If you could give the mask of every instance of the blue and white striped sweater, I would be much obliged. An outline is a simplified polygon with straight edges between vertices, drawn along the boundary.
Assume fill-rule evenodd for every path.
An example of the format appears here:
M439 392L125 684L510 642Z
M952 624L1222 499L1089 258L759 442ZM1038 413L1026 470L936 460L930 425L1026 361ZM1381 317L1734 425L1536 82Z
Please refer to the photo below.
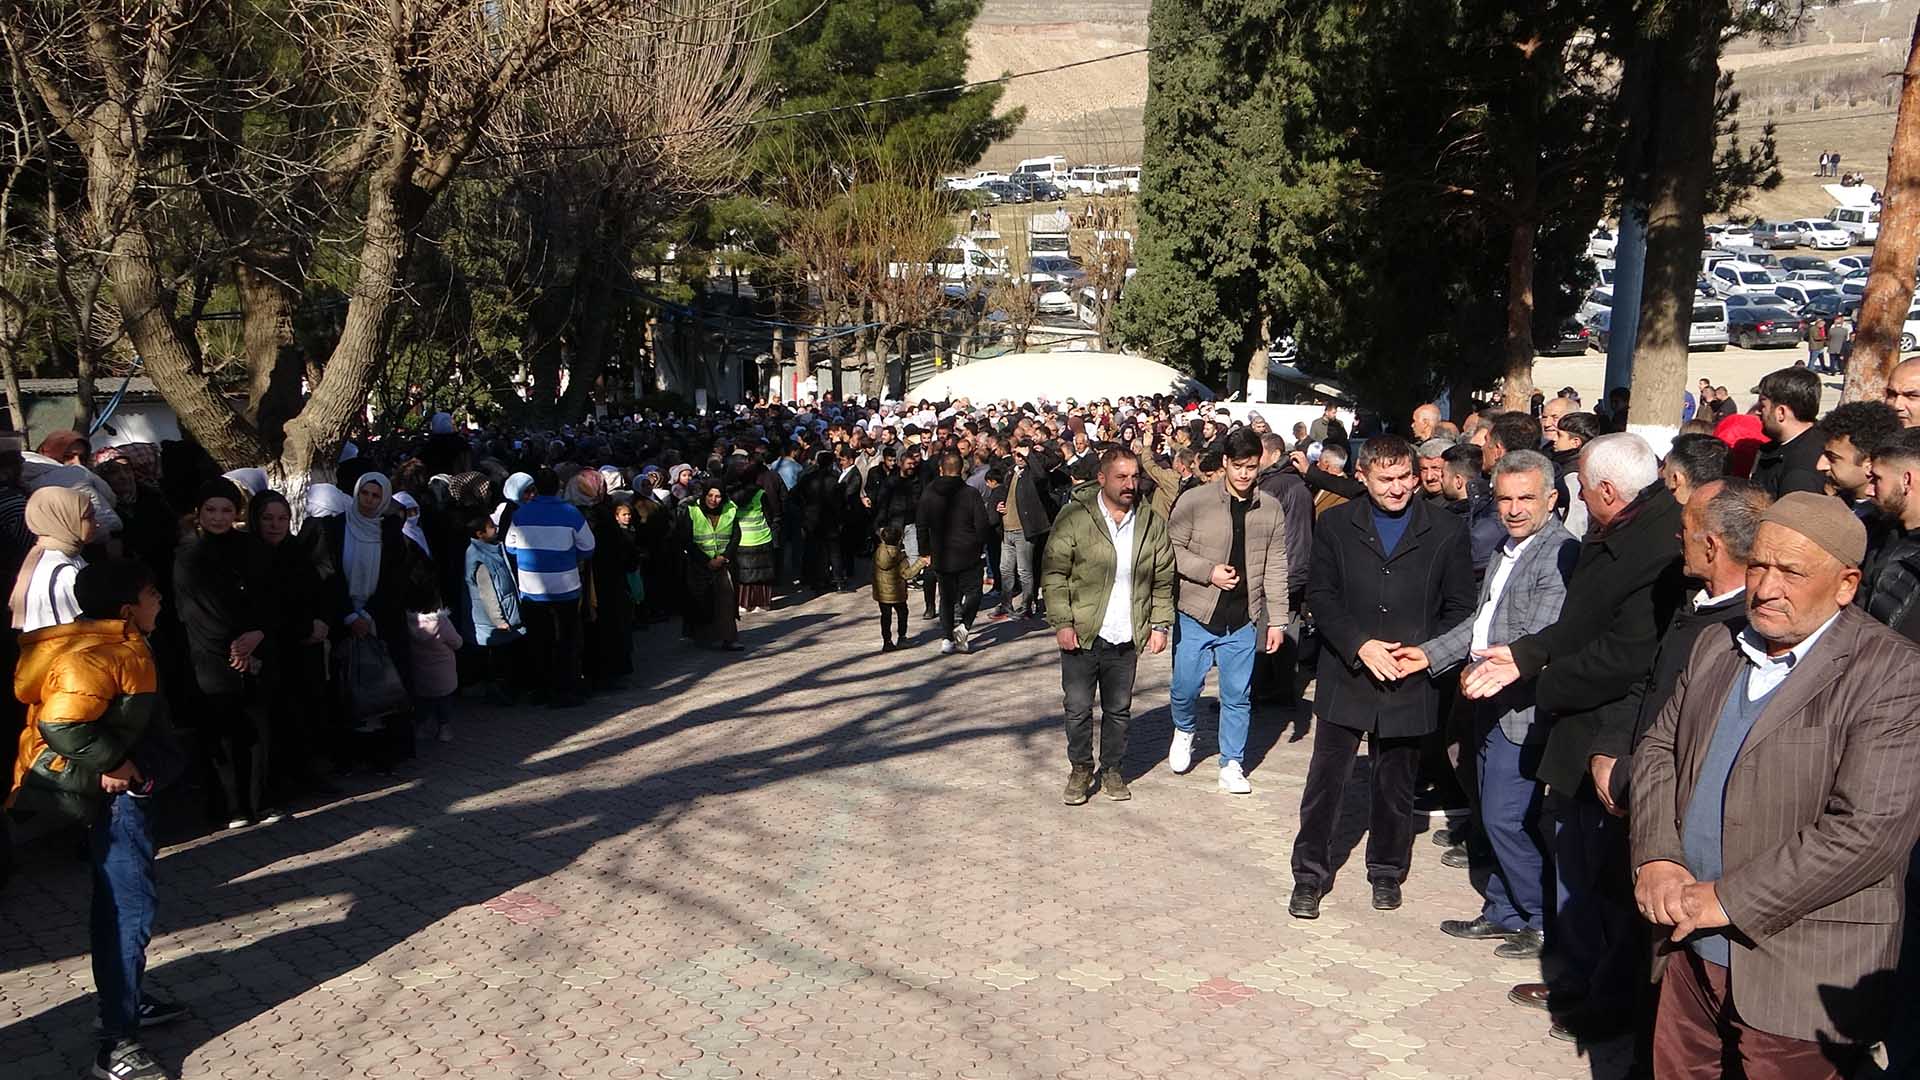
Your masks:
M578 599L581 591L580 563L594 552L595 541L580 511L557 497L538 496L516 509L505 545L518 570L519 595L526 602L563 602Z

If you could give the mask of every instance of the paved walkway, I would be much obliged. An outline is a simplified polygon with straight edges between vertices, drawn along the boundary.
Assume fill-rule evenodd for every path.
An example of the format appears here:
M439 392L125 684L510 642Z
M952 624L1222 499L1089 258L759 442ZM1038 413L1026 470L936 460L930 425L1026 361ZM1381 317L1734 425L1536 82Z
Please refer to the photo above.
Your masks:
M741 658L693 651L659 630L640 639L644 676L629 693L570 712L509 714L475 707L452 747L430 746L418 776L372 784L277 826L213 835L167 848L159 865L163 910L151 955L151 982L193 1008L188 1021L151 1033L150 1046L188 1077L949 1077L1576 1078L1618 1074L1619 1044L1589 1053L1547 1038L1545 1015L1507 1004L1505 990L1537 971L1437 933L1436 922L1478 910L1468 882L1421 836L1403 910L1373 912L1356 862L1340 880L1316 924L1287 918L1288 856L1307 753L1304 713L1256 713L1251 799L1218 794L1210 755L1184 778L1166 771L1168 658L1143 661L1130 763L1134 800L1064 808L1058 672L1045 631L992 627L974 655L939 658L926 622L918 649L881 655L874 609L861 592L751 618ZM0 903L0 1073L13 1080L73 1076L86 1058L92 1009L85 946L86 875L61 844L39 843ZM1355 790L1344 840L1358 836L1365 793ZM1213 752L1205 715L1199 749Z

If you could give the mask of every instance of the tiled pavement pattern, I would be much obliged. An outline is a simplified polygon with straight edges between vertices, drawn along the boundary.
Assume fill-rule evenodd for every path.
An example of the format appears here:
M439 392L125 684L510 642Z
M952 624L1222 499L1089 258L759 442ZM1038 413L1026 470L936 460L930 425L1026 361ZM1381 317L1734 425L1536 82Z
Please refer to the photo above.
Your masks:
M880 655L873 608L862 592L750 618L739 658L696 651L655 629L637 641L643 673L632 690L575 711L514 714L471 705L453 746L426 745L421 769L390 780L358 779L345 797L276 826L208 836L166 848L159 866L163 909L151 956L151 983L193 1008L188 1021L150 1033L149 1045L188 1077L456 1077L1261 1078L1614 1077L1623 1066L1620 1044L1581 1049L1547 1038L1544 1015L1507 1004L1506 989L1537 971L1437 933L1437 921L1478 910L1468 882L1421 836L1403 910L1374 912L1355 858L1314 924L1286 917L1289 850L1308 750L1304 713L1257 712L1250 799L1217 793L1211 755L1183 778L1166 771L1168 657L1142 661L1130 758L1134 800L1066 808L1057 662L1042 628L991 627L972 656L937 657L930 623L915 619L919 648ZM0 904L0 1074L11 1080L74 1076L85 1060L92 1009L85 945L86 875L66 844L40 841ZM1362 828L1365 790L1356 782L1344 841ZM1213 752L1206 716L1198 749Z

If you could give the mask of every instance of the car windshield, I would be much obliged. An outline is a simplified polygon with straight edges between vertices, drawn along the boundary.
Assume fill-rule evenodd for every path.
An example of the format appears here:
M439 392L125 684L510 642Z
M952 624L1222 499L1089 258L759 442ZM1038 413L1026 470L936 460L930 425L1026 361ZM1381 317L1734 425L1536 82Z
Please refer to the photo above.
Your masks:
M1757 306L1746 309L1752 321L1770 321L1775 322L1795 320L1794 314L1785 308L1770 306Z
M1032 260L1033 269L1040 271L1051 273L1071 272L1079 270L1078 266L1069 259L1057 257L1039 257Z
M1719 305L1696 305L1692 312L1691 321L1696 324L1711 323L1717 323L1725 318L1725 309Z
M1764 271L1746 271L1738 273L1739 279L1743 284L1754 285L1764 285L1772 283L1772 277Z

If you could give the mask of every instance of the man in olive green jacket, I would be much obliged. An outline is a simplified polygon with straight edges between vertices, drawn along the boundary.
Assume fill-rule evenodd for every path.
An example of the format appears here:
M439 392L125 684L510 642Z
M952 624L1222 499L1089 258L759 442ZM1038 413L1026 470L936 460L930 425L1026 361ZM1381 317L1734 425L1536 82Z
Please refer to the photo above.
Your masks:
M1165 521L1149 506L1137 505L1138 458L1132 451L1116 447L1102 454L1098 482L1075 494L1056 518L1043 554L1041 576L1048 614L1061 651L1070 773L1064 798L1067 805L1085 804L1095 786L1092 712L1096 688L1101 709L1099 785L1112 800L1131 798L1122 769L1138 651L1164 652L1174 612L1175 560Z

